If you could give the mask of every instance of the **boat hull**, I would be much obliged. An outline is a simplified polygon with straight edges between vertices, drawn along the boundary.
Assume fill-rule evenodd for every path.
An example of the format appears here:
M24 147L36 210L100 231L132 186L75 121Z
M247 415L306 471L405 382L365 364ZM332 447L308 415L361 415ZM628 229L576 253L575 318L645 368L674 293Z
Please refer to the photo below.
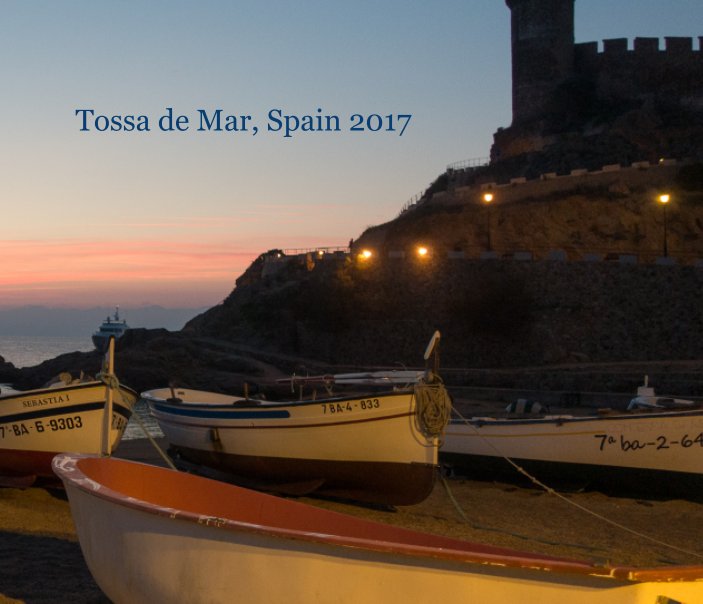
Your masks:
M436 474L438 439L424 435L418 427L413 391L379 395L362 399L350 398L301 403L253 405L248 402L197 404L188 401L208 398L212 394L186 390L177 392L183 403L169 402L154 393L143 394L171 447L176 459L226 473L236 482L284 493L298 494L313 492L324 495L392 505L409 505L424 500L432 490Z
M441 601L446 604L473 602L538 602L542 604L629 603L664 601L698 602L703 596L703 567L679 567L643 570L598 566L575 560L539 556L391 527L191 475L121 460L61 456L54 461L56 472L64 482L83 554L90 570L101 589L115 604L138 601L169 602L328 603Z
M689 411L626 413L589 417L564 417L505 420L476 418L466 421L453 421L448 425L440 455L442 463L453 465L478 476L485 476L487 472L518 475L504 458L508 458L541 477L559 478L576 483L587 482L624 489L645 487L650 494L656 487L672 495L674 489L694 495L703 484L703 409ZM658 478L655 482L641 482L648 478Z
M103 424L108 388L112 389L113 402L111 426L109 437L109 450L113 450L121 439L138 396L135 392L123 386L107 386L104 382L97 381L61 387L28 391L0 397L0 476L8 477L29 476L45 479L55 478L51 466L51 459L60 452L100 453L105 446L103 442Z
M189 468L189 463L195 464L201 472L211 477L229 480L248 487L294 495L318 494L336 498L393 505L410 505L424 500L430 495L433 489L437 468L434 464L369 461L352 461L241 455L234 455L172 446L172 455L184 469ZM212 468L216 472L208 473L203 467Z

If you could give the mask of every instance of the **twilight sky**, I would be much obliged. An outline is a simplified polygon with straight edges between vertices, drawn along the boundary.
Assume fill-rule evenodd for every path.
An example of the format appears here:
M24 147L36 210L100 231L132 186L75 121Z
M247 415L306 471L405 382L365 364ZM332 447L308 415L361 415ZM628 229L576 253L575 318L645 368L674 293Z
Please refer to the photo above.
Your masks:
M74 307L157 304L169 307L215 305L223 299L251 260L268 249L343 246L367 227L393 219L407 200L427 187L451 162L488 156L494 130L510 124L510 13L502 0L409 0L197 1L1 0L0 5L0 134L2 220L0 224L0 249L4 263L0 278L0 307L33 304ZM703 36L703 2L698 0L576 0L576 42L621 37ZM272 108L284 115L338 115L340 131L284 133L266 130ZM92 116L84 132L76 109L92 109L96 115L146 115L150 131L99 131ZM385 116L382 131L350 132L352 114ZM169 109L189 120L183 131L161 131L158 120ZM209 115L221 108L223 132L199 130L199 109ZM224 131L226 115L250 115L247 131ZM401 137L402 113L412 115ZM395 131L385 131L391 114Z

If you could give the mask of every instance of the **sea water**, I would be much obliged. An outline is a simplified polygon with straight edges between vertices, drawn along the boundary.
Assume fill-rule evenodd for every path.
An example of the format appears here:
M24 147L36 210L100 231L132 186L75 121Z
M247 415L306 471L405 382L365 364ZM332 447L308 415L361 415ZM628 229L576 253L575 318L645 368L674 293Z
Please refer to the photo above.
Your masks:
M55 336L46 337L40 336L6 336L0 335L0 354L7 362L11 362L18 368L35 366L46 360L52 359L62 354L74 352L88 352L94 349L90 336L82 338ZM156 421L150 415L146 403L140 399L135 407L133 416L128 423L123 438L128 439L145 438L144 429L153 437L163 437ZM6 385L1 385L1 393L9 393L13 390Z
M0 355L7 361L19 368L35 366L46 360L52 359L62 354L79 351L86 352L94 348L90 337L40 336L13 336L0 335Z
M155 419L150 415L147 403L143 399L139 399L133 410L133 414L129 421L122 439L127 440L145 438L149 436L156 438L160 438L164 436Z

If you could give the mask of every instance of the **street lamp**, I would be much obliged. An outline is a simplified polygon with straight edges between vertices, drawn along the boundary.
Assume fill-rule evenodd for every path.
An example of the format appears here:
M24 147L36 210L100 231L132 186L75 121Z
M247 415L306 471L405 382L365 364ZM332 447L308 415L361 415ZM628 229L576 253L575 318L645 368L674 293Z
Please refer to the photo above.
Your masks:
M487 250L492 251L491 241L490 222L490 205L494 198L494 194L486 192L483 196L483 202L487 208L486 212L487 232Z
M663 206L664 218L664 232L663 253L664 257L668 257L668 226L667 211L667 207L671 199L670 195L665 193L658 196L657 201Z
M416 251L418 255L421 258L426 258L429 252L428 247L421 245L419 246L418 246Z

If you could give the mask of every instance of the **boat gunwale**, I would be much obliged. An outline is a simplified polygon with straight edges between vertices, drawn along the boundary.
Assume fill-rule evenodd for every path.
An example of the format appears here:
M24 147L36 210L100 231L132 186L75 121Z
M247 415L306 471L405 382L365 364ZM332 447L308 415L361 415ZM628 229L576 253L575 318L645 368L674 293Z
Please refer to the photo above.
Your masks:
M376 398L398 396L406 396L415 397L414 390L410 388L400 389L396 391L385 390L371 394L357 395L347 395L336 397L323 397L315 400L307 399L296 401L291 400L277 401L271 401L263 399L247 398L238 397L234 395L215 393L205 393L232 398L231 402L215 402L211 403L201 402L192 402L184 400L173 402L167 399L155 396L150 393L166 389L160 388L140 393L140 398L150 404L162 404L178 408L187 407L206 410L221 407L248 410L252 409L261 410L277 410L284 407L292 407L296 408L322 404L342 403L354 400L363 400ZM193 392L202 392L193 390Z
M627 421L676 417L696 417L703 416L703 406L692 409L670 410L672 409L645 411L639 410L635 412L618 412L606 415L600 415L596 414L583 416L565 415L541 417L522 417L516 418L484 416L476 416L464 419L460 418L452 418L446 428L468 426L481 428L486 427L499 427L521 425L527 426L549 424L560 425L574 423L612 421Z
M109 385L100 380L90 380L92 381L82 382L74 384L67 384L63 386L45 387L34 389L19 391L14 391L7 394L0 393L0 405L3 401L15 398L22 398L35 395L65 392L66 390L85 389L92 387L104 387ZM139 400L139 393L133 389L121 383L120 382L117 389L124 390L133 395Z
M413 559L433 559L456 563L482 565L610 579L626 582L671 582L689 580L703 581L703 565L644 568L598 565L589 561L547 556L492 546L487 547L505 550L496 553L422 545L335 534L314 532L309 530L279 527L181 510L131 496L116 490L91 478L80 467L82 460L98 459L111 464L129 464L147 468L152 472L176 472L191 481L208 481L220 490L234 490L252 493L258 501L274 500L282 498L193 475L130 461L86 455L62 453L54 458L51 466L62 481L87 494L124 507L172 520L181 520L235 533L240 532L263 535L267 537L361 550L384 554L394 554ZM318 508L315 512L325 516L339 516L368 527L388 525ZM428 534L432 537L480 547L481 544ZM424 535L416 531L392 526L396 531L410 535ZM292 507L313 507L299 502L285 501Z
M245 429L322 428L353 424L385 421L414 416L416 412L415 393L407 390L400 392L390 392L379 393L374 396L354 396L341 399L320 399L315 401L285 402L270 404L241 404L238 400L231 403L204 403L172 402L143 393L142 398L156 418L175 425L198 427L208 427L201 425L198 421L218 422L218 428ZM381 407L352 415L340 413L306 417L295 417L292 411L319 405L334 404L389 396L405 398L397 404L393 404L391 409ZM224 422L232 422L236 425L229 425ZM252 424L252 420L263 423Z

